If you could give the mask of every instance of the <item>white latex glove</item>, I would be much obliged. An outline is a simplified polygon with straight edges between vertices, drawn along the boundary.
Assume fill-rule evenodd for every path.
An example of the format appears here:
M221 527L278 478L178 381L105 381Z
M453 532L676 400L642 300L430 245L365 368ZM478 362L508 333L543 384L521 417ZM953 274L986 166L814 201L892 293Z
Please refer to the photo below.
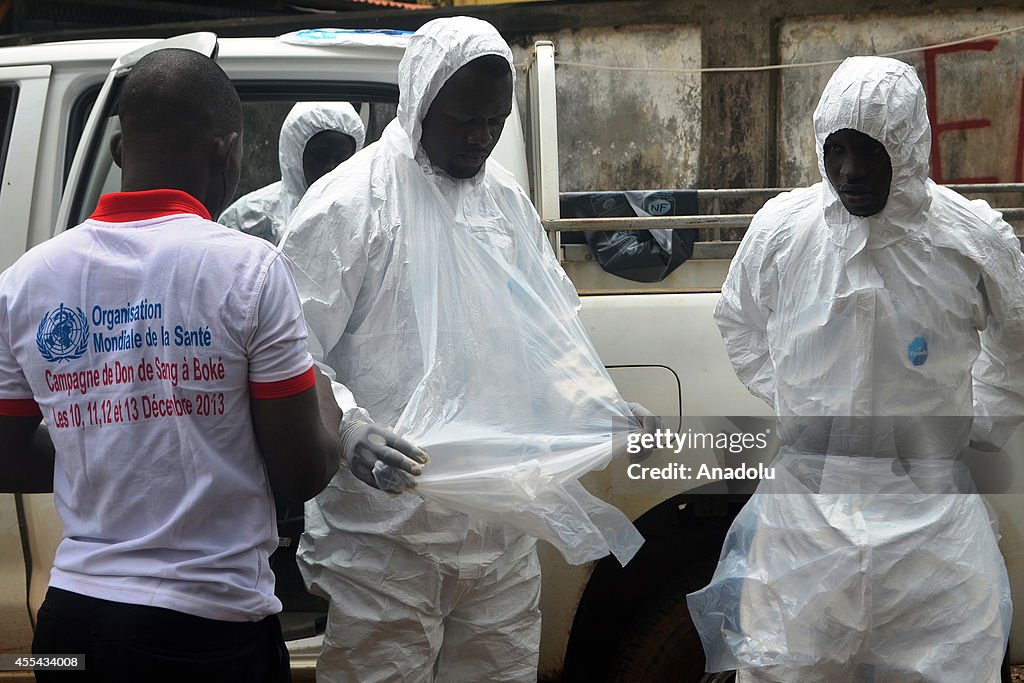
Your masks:
M662 420L642 405L638 403L629 403L627 404L640 426L641 433L646 434L654 434L657 430L662 428ZM638 463L643 461L650 457L654 449L643 449L638 453L630 454L629 459L631 463Z
M426 453L389 429L374 423L356 422L347 426L341 433L341 443L342 453L352 473L368 486L391 493L400 493L416 486L414 477L420 475L429 458Z

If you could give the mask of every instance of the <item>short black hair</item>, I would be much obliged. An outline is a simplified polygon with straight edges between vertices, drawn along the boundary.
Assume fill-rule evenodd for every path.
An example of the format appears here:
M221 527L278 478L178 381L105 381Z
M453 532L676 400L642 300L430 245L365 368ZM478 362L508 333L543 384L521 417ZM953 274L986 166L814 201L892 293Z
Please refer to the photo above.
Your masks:
M125 141L157 137L169 144L179 144L206 133L211 139L242 131L241 103L236 89L224 71L209 57L191 50L175 48L168 48L155 51L141 58L131 70L123 83L118 104L118 112Z

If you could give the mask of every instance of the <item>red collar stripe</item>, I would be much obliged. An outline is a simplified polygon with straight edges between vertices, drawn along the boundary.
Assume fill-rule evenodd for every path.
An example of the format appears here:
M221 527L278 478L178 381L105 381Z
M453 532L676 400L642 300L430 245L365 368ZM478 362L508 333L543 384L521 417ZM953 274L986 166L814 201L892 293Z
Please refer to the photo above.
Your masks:
M117 223L142 221L177 214L195 214L207 220L212 220L208 211L203 204L186 192L170 189L157 189L144 191L111 193L101 196L94 212L90 217L91 220Z

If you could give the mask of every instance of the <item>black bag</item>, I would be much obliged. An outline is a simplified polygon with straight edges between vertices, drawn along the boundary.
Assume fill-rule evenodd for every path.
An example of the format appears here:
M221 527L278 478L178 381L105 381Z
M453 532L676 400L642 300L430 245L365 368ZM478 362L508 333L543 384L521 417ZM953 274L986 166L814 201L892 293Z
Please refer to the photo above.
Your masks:
M601 232L582 232L583 240L589 245L597 261L605 271L623 278L641 282L659 282L692 256L697 230L685 229L668 230L640 230ZM560 213L563 218L693 215L697 213L697 196L695 190L673 190L669 191L647 191L563 193L560 198ZM581 243L577 233L562 233L562 243Z

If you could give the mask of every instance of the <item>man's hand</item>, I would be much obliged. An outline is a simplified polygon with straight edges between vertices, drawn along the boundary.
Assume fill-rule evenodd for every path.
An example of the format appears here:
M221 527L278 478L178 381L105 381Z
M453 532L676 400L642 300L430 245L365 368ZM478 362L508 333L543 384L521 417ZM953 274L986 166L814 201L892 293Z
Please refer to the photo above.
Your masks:
M352 473L359 479L371 487L391 493L400 493L415 486L414 477L420 475L429 458L426 453L389 429L374 423L357 422L346 427L342 434L342 453Z
M656 416L642 405L638 403L627 403L630 410L639 423L641 434L653 434L662 427L662 422L660 418ZM640 452L630 455L629 459L631 463L638 463L643 461L650 457L654 449L641 449Z

